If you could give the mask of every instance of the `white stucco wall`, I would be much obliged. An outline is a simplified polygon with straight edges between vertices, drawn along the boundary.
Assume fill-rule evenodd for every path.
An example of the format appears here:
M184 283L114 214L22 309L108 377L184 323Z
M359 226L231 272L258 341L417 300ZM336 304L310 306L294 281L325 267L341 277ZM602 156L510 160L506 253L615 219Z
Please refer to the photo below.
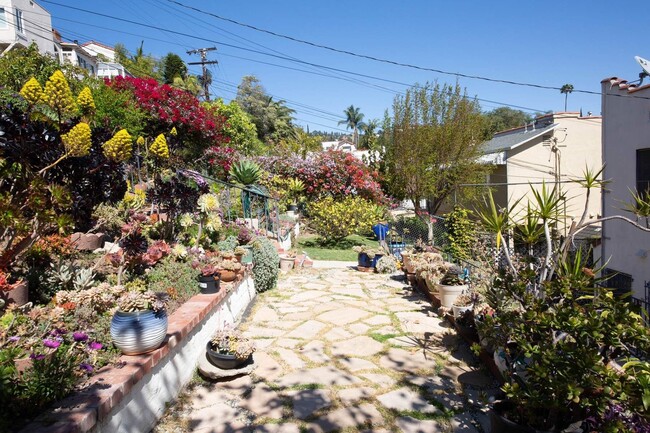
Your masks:
M32 42L36 42L39 48L40 53L54 55L54 42L53 42L51 17L48 11L33 1L27 0L0 0L0 8L5 8L5 17L7 24L4 28L0 29L0 43L5 46L14 42L24 46L29 46ZM17 32L16 23L16 7L23 12L23 33Z
M203 356L207 342L218 328L223 327L224 323L235 324L256 295L252 276L249 276L235 291L231 292L215 311L209 315L178 345L171 350L168 356L151 370L111 412L107 418L92 431L96 433L137 433L150 431L165 411L167 403L175 399L182 387L190 381L194 373L199 357Z
M603 154L606 165L605 178L611 180L603 197L603 211L605 216L621 215L633 218L633 214L622 210L626 203L630 203L630 189L636 189L636 149L650 148L650 100L631 97L638 96L650 98L650 86L646 85L633 92L620 88L616 83L613 87L609 79L602 82L603 144ZM603 232L603 260L609 260L608 267L633 276L632 288L633 296L644 298L644 283L650 280L650 233L645 233L624 222L618 221L604 223Z

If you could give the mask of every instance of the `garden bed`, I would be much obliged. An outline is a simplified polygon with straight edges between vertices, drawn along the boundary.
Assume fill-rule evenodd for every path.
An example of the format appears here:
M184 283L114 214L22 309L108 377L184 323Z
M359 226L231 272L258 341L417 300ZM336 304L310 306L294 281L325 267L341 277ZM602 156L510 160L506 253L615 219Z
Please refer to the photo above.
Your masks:
M230 291L224 287L216 294L194 296L171 315L166 339L161 347L145 355L121 357L117 366L101 368L80 391L55 404L54 408L24 428L22 432L52 433L57 432L90 432L149 431L163 413L167 403L174 399L182 388L192 377L199 358L205 350L205 345L217 328L225 323L234 324L255 297L255 289L251 273L247 272L242 280L233 285Z

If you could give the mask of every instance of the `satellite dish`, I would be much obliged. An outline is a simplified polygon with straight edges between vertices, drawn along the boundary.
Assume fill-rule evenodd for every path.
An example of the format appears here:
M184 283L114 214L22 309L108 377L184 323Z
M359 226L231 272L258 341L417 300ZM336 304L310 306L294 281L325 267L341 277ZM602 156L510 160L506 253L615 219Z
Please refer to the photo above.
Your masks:
M635 56L635 59L639 64L643 70L643 72L639 73L639 75L640 81L639 86L642 84L644 77L650 77L650 61L643 58L639 56Z

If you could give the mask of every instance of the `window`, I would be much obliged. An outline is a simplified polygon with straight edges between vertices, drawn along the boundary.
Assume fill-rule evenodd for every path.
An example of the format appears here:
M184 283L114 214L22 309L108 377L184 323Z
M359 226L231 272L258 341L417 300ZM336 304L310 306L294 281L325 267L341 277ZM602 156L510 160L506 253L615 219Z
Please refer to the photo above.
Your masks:
M638 149L636 152L636 189L639 194L647 194L650 190L650 149Z
M5 10L3 7L0 7L0 29L4 29L7 28L7 24Z
M16 8L15 11L15 21L16 31L20 33L24 33L23 13L20 9Z

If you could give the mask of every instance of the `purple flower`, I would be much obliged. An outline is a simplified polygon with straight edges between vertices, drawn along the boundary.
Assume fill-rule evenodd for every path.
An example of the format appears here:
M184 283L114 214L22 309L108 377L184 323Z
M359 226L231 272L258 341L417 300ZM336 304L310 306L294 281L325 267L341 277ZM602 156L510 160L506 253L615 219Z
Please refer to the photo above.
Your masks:
M29 357L34 360L42 360L46 357L45 356L44 354L39 354L31 353Z
M78 342L82 342L88 340L88 335L83 332L75 332L74 331L73 336L74 341Z
M101 343L97 342L92 342L88 344L88 348L91 350L99 350L103 348L103 346Z
M61 343L58 341L50 339L46 339L44 340L43 341L43 345L46 347L55 349L59 347Z
M11 342L16 342L20 340L20 336L19 336L15 335L17 336L12 336L7 339Z
M92 372L93 370L93 366L87 363L81 363L80 366L81 369L87 372Z

